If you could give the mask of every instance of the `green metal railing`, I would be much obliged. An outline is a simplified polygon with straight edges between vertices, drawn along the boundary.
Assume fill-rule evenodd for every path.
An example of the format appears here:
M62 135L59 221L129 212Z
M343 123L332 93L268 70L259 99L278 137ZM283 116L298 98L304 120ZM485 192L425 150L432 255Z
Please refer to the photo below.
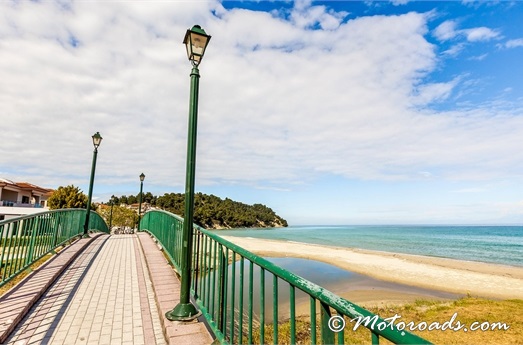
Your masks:
M168 212L159 210L146 212L140 222L140 227L141 231L146 231L152 234L158 241L161 245L174 267L177 272L181 272L181 264L182 256L181 249L182 241L183 219L178 216Z
M6 283L38 260L66 242L83 233L83 227L86 211L82 209L61 209L33 214L6 220L0 222L0 287ZM91 211L89 225L89 229L109 233L108 228L105 222L98 213Z
M237 344L270 343L274 344L303 342L305 337L308 343L343 344L351 340L354 323L350 321L359 318L370 321L360 324L369 330L371 344L379 344L380 336L397 344L430 344L426 340L406 331L399 330L381 318L317 285L278 266L216 235L195 225L194 230L191 287L191 295L207 320L217 339L223 343ZM159 241L176 270L180 273L181 259L182 218L164 211L151 211L145 214L141 222L141 229L150 233ZM330 327L335 328L340 326L342 322L341 317L346 324L345 330L334 332ZM339 317L334 324L332 317Z

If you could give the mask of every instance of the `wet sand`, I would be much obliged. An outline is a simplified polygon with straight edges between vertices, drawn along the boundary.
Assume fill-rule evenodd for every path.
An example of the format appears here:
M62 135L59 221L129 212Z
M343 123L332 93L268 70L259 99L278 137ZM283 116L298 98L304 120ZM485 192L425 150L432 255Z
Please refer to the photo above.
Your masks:
M278 257L295 257L321 261L347 270L374 278L366 282L337 287L333 292L352 301L366 306L382 304L410 302L420 298L439 299L448 299L468 294L479 297L503 299L523 299L523 267L510 266L407 254L403 254L293 242L229 236L222 236L227 240L261 256ZM437 291L452 293L448 295L438 295Z

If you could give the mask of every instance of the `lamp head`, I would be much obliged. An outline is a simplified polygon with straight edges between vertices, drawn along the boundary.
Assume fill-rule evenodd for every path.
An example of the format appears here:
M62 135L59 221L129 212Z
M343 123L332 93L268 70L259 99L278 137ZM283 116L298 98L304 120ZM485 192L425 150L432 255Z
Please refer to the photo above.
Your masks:
M97 132L92 136L93 144L96 150L100 145L102 140L103 139L99 133L100 132Z
M142 172L141 175L139 177L141 182L143 182L145 178L145 176Z
M187 30L185 37L183 42L186 46L188 58L194 66L198 66L203 58L206 48L212 36L206 34L204 30L198 25L194 25L192 28Z

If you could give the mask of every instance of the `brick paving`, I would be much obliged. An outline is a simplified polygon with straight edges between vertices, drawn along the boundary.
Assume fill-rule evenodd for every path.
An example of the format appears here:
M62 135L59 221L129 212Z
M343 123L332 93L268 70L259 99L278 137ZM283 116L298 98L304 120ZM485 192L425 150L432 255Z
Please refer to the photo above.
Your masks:
M50 259L37 269L31 273L15 286L2 296L0 298L0 343L3 343L9 335L31 308L65 269L98 235L94 235L90 238L83 238L78 240Z
M183 324L166 320L164 316L164 309L172 309L179 298L174 288L167 289L166 284L180 285L177 278L150 237L141 233L137 235L103 235L91 240L90 244L86 247L33 307L7 340L8 344L156 344L211 344L213 340L202 323Z

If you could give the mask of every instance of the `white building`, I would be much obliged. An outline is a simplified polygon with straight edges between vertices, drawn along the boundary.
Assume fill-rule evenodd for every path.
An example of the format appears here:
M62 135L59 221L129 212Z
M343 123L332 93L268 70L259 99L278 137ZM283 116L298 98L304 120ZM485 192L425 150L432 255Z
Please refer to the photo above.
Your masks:
M53 190L41 187L25 182L15 182L6 179L0 178L0 220L8 219L34 213L47 211L47 200Z

